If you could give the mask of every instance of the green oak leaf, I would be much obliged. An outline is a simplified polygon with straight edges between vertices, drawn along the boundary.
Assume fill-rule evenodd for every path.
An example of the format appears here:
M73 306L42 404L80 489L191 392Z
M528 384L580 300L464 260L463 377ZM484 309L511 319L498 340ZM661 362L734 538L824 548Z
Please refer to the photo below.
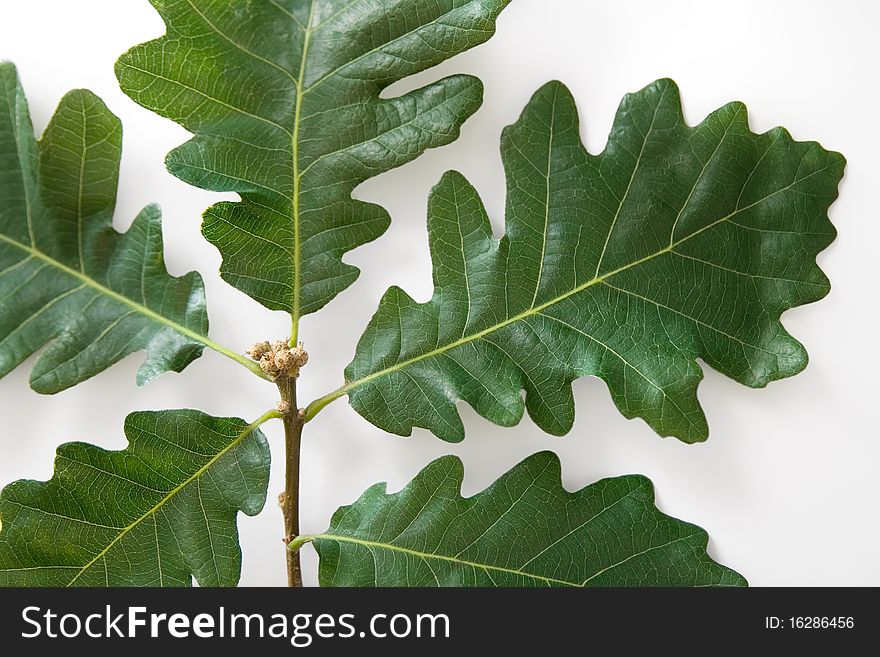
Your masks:
M708 537L703 529L663 514L655 507L652 483L644 477L632 475L603 480L572 493L562 488L560 462L554 454L544 451L523 461L485 490L469 498L462 498L463 463L450 455L434 461L398 494L387 494L384 483L369 488L355 504L337 510L326 533L301 538L293 547L312 540L320 558L320 582L322 586L574 586L743 586L747 583L739 574L713 561L706 552Z
M39 143L36 139L23 92L14 66L0 62L0 376L4 376L49 342L49 346L37 361L31 375L31 386L40 393L55 393L99 373L132 352L147 350L147 356L138 373L138 384L143 385L165 371L179 371L200 355L204 346L218 347L204 336L208 327L203 282L196 272L176 279L165 270L159 209L152 205L143 210L127 233L121 235L111 228L117 188L122 136L120 122L97 97L84 89L66 94Z
M343 254L380 236L390 224L384 208L350 198L359 183L412 160L427 149L454 141L463 122L482 104L482 83L470 76L454 75L401 96L380 99L380 93L393 83L435 65L491 38L496 17L510 0L409 0L353 2L346 0L151 0L169 28L166 36L131 49L116 64L122 89L139 104L184 126L196 136L169 155L168 170L186 182L208 190L239 193L241 202L222 202L206 210L202 233L221 251L223 278L267 307L292 313L295 327L300 316L317 311L355 280L359 270L342 262Z
M0 586L189 586L193 575L201 586L236 586L240 575L241 559L236 520L238 510L255 516L265 504L270 458L267 440L256 427L236 418L217 418L189 410L132 413L124 423L129 446L123 451L108 451L79 442L62 445L57 452L54 477L47 482L19 481L6 486L0 496Z
M683 121L678 89L672 81L661 80L624 99L605 151L590 155L580 141L577 109L566 87L554 81L537 92L518 121L504 131L501 150L507 176L506 235L496 240L478 194L460 174L449 172L431 194L428 218L435 290L432 300L420 305L397 287L388 290L360 342L342 388L310 405L307 418L344 393L358 413L387 431L408 436L414 426L426 427L444 440L460 441L465 433L454 403L462 399L489 420L508 427L520 421L525 407L541 429L560 436L570 430L575 416L571 381L589 375L603 378L623 415L643 418L656 432L690 442L705 440L709 429L696 395L702 373L697 358L746 386L759 387L799 372L808 364L805 348L785 331L779 318L785 310L823 298L830 287L815 258L836 236L826 212L835 199L845 160L815 143L796 142L782 127L757 136L749 130L746 108L738 102L724 106L693 129Z

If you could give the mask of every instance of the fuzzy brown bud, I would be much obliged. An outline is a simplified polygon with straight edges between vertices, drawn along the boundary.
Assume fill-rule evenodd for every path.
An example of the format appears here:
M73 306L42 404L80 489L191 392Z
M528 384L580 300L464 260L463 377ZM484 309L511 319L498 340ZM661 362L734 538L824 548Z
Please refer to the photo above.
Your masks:
M294 366L298 369L304 366L308 363L309 357L308 353L304 349L302 343L299 343L295 349L291 353L294 360Z
M286 372L290 372L295 366L295 356L288 350L283 348L283 350L276 352L274 358L274 362L279 371Z
M266 353L261 357L260 361L260 365L263 370L268 373L273 375L278 373L278 369L275 364L273 355L270 353Z
M255 344L245 353L253 359L258 361L267 353L271 350L271 346L268 341L262 341Z
M301 343L291 350L288 341L278 340L273 342L265 341L254 344L247 353L252 358L258 361L263 371L275 377L285 377L294 378L298 377L300 368L306 364L309 358Z

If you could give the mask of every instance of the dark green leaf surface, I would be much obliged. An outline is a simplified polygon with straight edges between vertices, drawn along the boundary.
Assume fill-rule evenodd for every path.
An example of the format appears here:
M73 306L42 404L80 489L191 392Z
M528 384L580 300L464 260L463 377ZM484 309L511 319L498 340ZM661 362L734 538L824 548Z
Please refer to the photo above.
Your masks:
M20 481L7 486L0 497L0 586L189 586L193 575L201 586L236 586L240 575L241 559L236 522L237 511L256 516L265 503L270 459L268 444L256 426L235 418L215 418L192 410L131 413L126 420L127 450L111 452L83 443L64 444L57 450L55 476L48 482Z
M390 221L384 208L350 198L354 187L367 179L412 160L426 149L454 141L461 125L481 104L482 86L475 77L456 75L398 97L380 99L380 92L394 82L435 65L490 38L496 17L510 0L402 0L388 1L310 0L151 0L169 28L166 36L134 48L120 59L116 69L123 90L140 104L187 127L196 137L169 155L168 169L181 179L204 189L240 193L241 203L222 202L206 211L203 233L223 254L223 278L269 308L289 311L295 319L319 309L355 280L359 270L342 262L343 254L382 235Z
M813 143L797 142L781 127L760 135L750 132L744 105L727 104L693 129L683 121L678 90L672 81L662 80L623 100L605 152L594 157L581 144L576 106L564 85L551 82L535 95L516 124L504 131L501 149L507 176L506 235L497 241L477 193L459 173L448 173L432 193L429 205L429 229L436 292L428 303L418 304L397 287L387 291L346 372L346 386L311 405L308 416L346 392L355 410L387 431L408 435L414 426L426 427L445 440L462 440L464 432L454 403L463 399L490 421L511 426L520 420L525 406L538 426L555 435L569 432L575 415L570 381L590 374L604 379L618 408L627 418L642 417L656 432L692 442L706 439L709 430L696 393L702 374L697 358L744 385L756 387L798 373L808 364L805 349L783 329L779 316L787 309L823 298L830 285L814 259L836 236L827 215L844 168L844 158Z
M121 147L121 122L89 91L75 91L65 96L40 142L36 141L24 96L13 65L0 62L0 377L5 375L49 342L32 371L31 386L41 393L55 393L91 377L131 353L145 349L148 356L138 372L138 384L144 384L167 370L179 371L201 354L208 325L203 284L197 273L174 279L164 268L159 208L151 205L140 214L128 232L121 236L112 229Z
M642 476L627 476L603 480L570 494L562 487L559 459L545 451L525 460L481 493L467 499L461 496L463 465L457 457L444 457L430 464L401 493L387 494L383 483L370 488L355 504L338 510L327 533L309 537L320 555L320 582L322 586L738 586L747 584L739 574L713 561L706 552L707 534L700 528L662 514L655 508L652 483Z

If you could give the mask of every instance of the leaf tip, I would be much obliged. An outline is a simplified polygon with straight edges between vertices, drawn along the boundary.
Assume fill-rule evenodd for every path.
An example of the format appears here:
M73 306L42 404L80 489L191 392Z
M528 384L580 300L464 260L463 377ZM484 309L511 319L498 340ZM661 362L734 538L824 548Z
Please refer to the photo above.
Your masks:
M416 481L433 478L438 479L443 483L445 487L452 491L457 495L461 495L461 487L464 480L465 469L464 464L461 458L455 455L446 455L438 458L428 464L407 487L412 486Z
M523 460L519 465L514 468L523 467L529 464L534 464L546 469L552 475L561 481L562 465L561 459L557 453L551 450L542 450Z

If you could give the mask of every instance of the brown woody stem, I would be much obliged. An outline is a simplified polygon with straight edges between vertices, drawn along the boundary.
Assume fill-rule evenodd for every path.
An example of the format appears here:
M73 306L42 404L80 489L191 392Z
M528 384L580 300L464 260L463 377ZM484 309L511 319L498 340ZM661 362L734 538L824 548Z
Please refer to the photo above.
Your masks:
M299 489L301 440L304 420L297 408L296 391L296 378L282 375L276 380L282 399L289 409L283 417L283 422L285 435L286 461L285 490L280 499L283 513L285 530L285 549L287 562L288 582L289 587L303 587L299 550L291 550L287 548L289 543L296 540L299 534Z

